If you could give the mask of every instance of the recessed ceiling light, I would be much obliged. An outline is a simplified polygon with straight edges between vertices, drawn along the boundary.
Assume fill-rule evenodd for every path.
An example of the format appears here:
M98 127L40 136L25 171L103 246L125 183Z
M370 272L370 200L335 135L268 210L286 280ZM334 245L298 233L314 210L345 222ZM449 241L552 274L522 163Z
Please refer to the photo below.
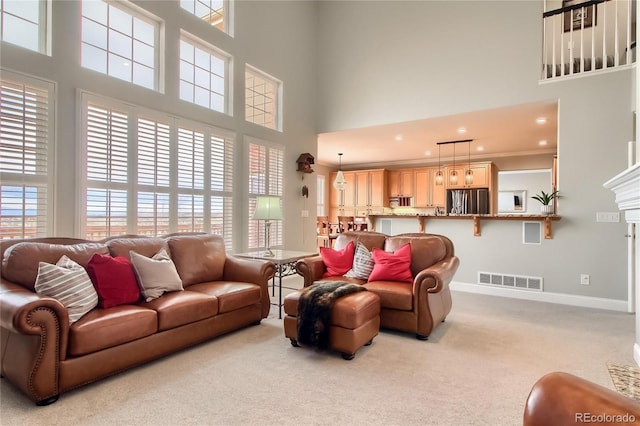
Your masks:
M544 117L540 117L536 119L536 123L539 124L545 124L547 121L548 120Z
M403 136L400 134L399 134L395 136L395 140L398 141L398 142L403 140Z
M545 146L547 145L547 141L545 140L540 140L538 143L539 146Z
M480 152L484 151L484 147L482 146L478 146L477 145L476 150Z
M456 131L460 134L463 134L467 132L467 129L465 127L461 127Z
M430 152L432 151L426 150L424 153L425 156L431 156L432 153Z

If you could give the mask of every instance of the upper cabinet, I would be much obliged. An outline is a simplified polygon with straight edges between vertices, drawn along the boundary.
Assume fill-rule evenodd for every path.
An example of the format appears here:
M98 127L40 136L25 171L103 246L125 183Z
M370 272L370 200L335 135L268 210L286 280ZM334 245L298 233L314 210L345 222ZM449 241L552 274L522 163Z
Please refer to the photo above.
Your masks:
M387 176L389 196L392 197L413 197L415 194L415 184L414 186L415 176L414 169L402 169L400 170L392 170L388 171L388 178Z
M413 207L421 208L430 207L446 207L446 191L444 185L436 185L435 180L435 175L438 169L436 168L421 168L419 169L414 169L415 183L415 195L413 201Z
M468 164L462 164L454 166L447 166L445 170L445 184L448 189L471 188L489 188L491 185L492 167L492 163L471 163L470 168L473 173L473 179L471 183L467 184L465 178L465 174L468 168ZM451 183L450 179L450 175L453 170L456 170L458 176L457 183Z
M372 214L379 214L383 212L385 206L389 206L387 182L387 171L383 169L377 169L375 170L364 170L355 172L355 216L362 216Z

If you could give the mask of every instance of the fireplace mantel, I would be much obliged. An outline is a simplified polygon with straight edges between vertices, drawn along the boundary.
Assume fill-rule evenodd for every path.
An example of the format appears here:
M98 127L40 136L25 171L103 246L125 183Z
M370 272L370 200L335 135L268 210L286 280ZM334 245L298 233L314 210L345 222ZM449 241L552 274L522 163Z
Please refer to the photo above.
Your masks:
M640 252L640 238L634 237L634 228L640 228L640 162L638 162L602 185L615 193L615 200L619 209L624 212L626 222L630 224L628 237L631 238L628 245L629 257L629 296L630 306L635 306L636 320L636 329L635 342L633 352L634 359L639 366L640 364L640 261L637 256ZM630 304L635 300L635 305Z
M640 223L640 163L637 163L603 184L605 188L612 190L615 194L615 200L620 210L625 212L625 217L628 223Z

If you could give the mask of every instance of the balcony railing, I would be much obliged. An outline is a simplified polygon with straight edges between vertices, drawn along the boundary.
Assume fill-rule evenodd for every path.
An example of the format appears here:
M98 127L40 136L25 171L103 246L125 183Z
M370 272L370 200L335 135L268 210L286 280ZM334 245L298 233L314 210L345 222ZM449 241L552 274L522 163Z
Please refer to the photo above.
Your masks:
M608 70L630 65L636 61L636 0L610 0L570 1L549 0L544 3L547 9L554 8L543 13L543 37L542 80L556 79L567 76L582 75L603 70Z

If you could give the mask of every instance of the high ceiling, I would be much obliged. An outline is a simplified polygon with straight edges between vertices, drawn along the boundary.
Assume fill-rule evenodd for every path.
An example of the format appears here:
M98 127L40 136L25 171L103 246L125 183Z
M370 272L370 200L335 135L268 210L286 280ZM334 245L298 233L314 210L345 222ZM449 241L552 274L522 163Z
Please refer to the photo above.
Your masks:
M438 163L438 142L468 139L474 139L470 144L455 144L456 160L466 161L470 147L472 161L487 160L498 157L546 154L557 153L557 101L549 101L467 113L435 118L320 134L318 138L318 163L329 166L337 166L339 161L339 153L343 153L342 164L347 169L354 167L384 167L398 165L422 165ZM441 162L452 162L454 144L440 145ZM541 118L545 119L544 124L537 121Z

